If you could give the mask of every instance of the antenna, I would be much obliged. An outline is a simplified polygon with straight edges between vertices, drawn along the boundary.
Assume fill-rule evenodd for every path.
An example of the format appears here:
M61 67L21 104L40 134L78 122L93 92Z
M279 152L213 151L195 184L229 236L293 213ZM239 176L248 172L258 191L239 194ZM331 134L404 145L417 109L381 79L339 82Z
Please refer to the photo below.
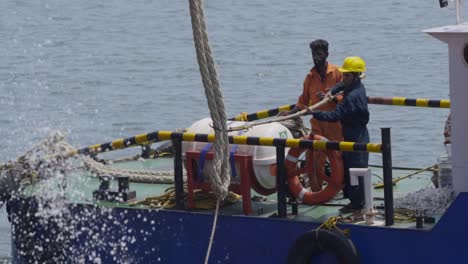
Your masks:
M462 23L461 14L462 4L462 0L455 0L456 12L456 16L457 24L461 24Z
M462 9L462 0L450 0L456 2L455 3L455 7L456 17L457 24L461 24L462 22L462 15L461 17ZM443 8L448 6L448 2L449 0L439 0L440 8Z

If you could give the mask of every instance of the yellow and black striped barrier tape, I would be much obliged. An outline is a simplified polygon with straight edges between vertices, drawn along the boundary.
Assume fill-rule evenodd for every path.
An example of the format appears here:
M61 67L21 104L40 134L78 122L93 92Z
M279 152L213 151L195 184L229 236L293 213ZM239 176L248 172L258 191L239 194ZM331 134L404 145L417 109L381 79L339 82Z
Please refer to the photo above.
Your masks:
M450 108L450 100L436 100L420 98L413 99L401 97L378 97L368 96L368 103L371 104L387 105L402 106L425 107L440 108ZM276 116L280 112L284 110L290 110L294 108L295 104L285 105L275 108L267 110L263 110L258 112L249 114L247 113L242 113L228 120L235 121L252 121L269 117Z
M290 139L266 137L229 136L229 143L232 144L248 145L271 146L278 146L293 147L308 148L320 150L359 151L363 151L379 153L383 152L381 144L368 143L344 142L322 141L312 140ZM161 141L166 140L179 140L186 141L209 142L214 142L215 138L215 134L206 134L184 133L168 131L157 131L149 133L137 135L133 137L119 139L102 144L97 144L77 150L79 154L94 154L126 148L140 145L144 143Z
M275 116L280 112L284 110L288 111L294 108L295 104L290 104L292 105L287 105L281 106L277 108L267 110L263 110L258 112L249 114L247 113L242 113L234 117L229 119L231 121L252 121L270 117Z
M392 105L397 106L405 106L422 107L445 108L450 108L450 100L433 100L429 99L421 98L412 99L403 97L374 97L368 96L368 103L371 104Z

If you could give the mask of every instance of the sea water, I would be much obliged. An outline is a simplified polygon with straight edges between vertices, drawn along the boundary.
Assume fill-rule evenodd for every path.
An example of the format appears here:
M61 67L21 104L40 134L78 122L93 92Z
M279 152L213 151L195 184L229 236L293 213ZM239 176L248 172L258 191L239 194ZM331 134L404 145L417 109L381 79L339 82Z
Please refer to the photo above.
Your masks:
M55 130L66 131L68 142L80 147L161 129L168 130L187 127L197 120L209 115L196 60L187 1L149 0L124 1L2 0L0 6L0 162L14 159ZM244 111L251 112L294 103L301 92L304 77L311 68L311 56L308 44L312 39L323 38L330 42L330 63L341 64L345 56L362 56L367 62L367 77L363 82L369 96L393 96L440 99L448 99L448 62L446 45L420 31L424 29L455 23L453 10L439 8L437 1L383 1L361 0L354 1L256 0L219 1L207 0L205 4L206 22L228 115L233 116ZM443 148L443 126L448 113L448 109L435 109L370 105L371 119L368 125L372 142L380 142L380 127L391 127L393 165L425 167L433 164ZM0 256L10 256L10 228L3 208L0 219ZM370 154L371 164L381 164L381 154Z

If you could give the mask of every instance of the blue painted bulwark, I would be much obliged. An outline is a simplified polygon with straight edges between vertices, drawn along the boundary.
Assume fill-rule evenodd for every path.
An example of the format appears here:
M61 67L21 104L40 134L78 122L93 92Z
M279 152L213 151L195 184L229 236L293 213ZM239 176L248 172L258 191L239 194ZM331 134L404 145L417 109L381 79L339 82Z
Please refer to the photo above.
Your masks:
M11 202L13 225L14 260L18 263L29 263L33 258L41 263L48 262L52 259L72 264L81 258L90 263L96 257L104 263L126 262L133 263L203 263L206 252L213 219L213 214L179 211L117 208L111 209L81 204L69 204L70 213L66 221L65 229L51 219L44 223L35 218L34 213L37 208L36 200L29 198L18 198ZM352 225L343 225L339 227L351 229L351 238L359 252L363 263L463 263L468 260L468 253L465 239L468 235L468 230L459 225L462 220L468 218L468 193L461 193L437 224L432 230L406 229ZM222 216L219 219L210 259L210 263L285 263L289 248L300 235L317 227L319 223L301 222L292 220L239 216ZM319 259L317 263L324 263L328 261Z

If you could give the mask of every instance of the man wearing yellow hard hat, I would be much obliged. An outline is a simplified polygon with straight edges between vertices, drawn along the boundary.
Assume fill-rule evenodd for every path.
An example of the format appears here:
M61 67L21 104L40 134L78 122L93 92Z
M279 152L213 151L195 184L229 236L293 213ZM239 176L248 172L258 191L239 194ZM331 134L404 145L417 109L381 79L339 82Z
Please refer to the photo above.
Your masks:
M341 103L337 105L336 109L332 111L316 111L312 113L314 118L321 121L340 121L342 128L344 140L354 142L369 143L369 134L366 126L369 120L369 115L366 92L364 86L361 81L361 74L366 71L366 63L361 57L346 57L339 71L343 73L343 81L329 91L326 96L330 98L331 96L343 91L343 99ZM345 196L350 199L350 204L342 208L340 212L350 212L362 209L364 204L364 195L362 187L358 186L350 186L349 168L368 168L368 152L342 152L345 172L345 188L343 189Z

